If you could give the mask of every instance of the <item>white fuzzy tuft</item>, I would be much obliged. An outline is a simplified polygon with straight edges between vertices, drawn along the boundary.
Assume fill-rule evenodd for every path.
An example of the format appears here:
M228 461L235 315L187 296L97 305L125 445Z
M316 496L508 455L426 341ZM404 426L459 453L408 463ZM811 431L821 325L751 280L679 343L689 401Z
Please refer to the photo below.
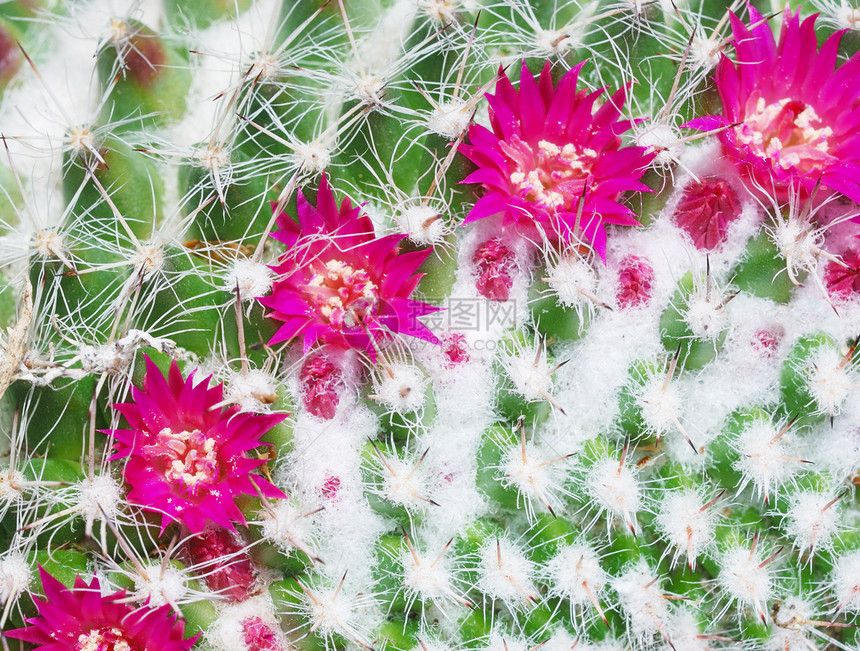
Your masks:
M818 255L824 243L823 231L815 228L809 220L792 216L788 219L778 218L775 226L769 229L770 237L775 244L786 261L786 270L793 283L799 284L798 276L804 273L814 272L818 263Z
M667 628L667 635L676 651L709 651L713 649L712 642L709 636L703 634L701 623L691 608L683 608L671 613L669 617L669 624ZM671 647L665 646L666 651L670 651Z
M540 349L536 346L519 347L511 354L504 354L502 360L504 367L513 383L515 390L529 402L533 402L547 399L553 386L552 379L552 369L549 364L545 352Z
M419 5L423 12L427 14L432 20L442 23L450 23L455 21L456 12L459 4L457 0L422 0Z
M692 293L687 297L682 319L689 327L694 338L698 340L716 342L728 325L728 316L726 306L728 297L710 278L702 282L695 282Z
M536 602L538 593L532 579L535 570L534 565L518 548L505 539L496 538L488 541L480 551L479 575L478 588L491 599L503 601L510 608L528 606Z
M17 600L19 596L27 591L33 577L29 563L23 554L16 552L10 552L0 558L0 605L4 605Z
M453 587L451 569L443 554L438 552L430 554L416 550L412 550L401 557L401 562L404 568L403 585L407 590L413 592L422 602L433 601L439 610L447 603L470 605L463 596L457 593Z
M809 391L815 401L817 409L824 413L831 415L838 414L842 407L857 385L850 362L846 362L843 355L837 350L829 346L821 346L810 359L807 368L809 375Z
M304 586L305 597L303 608L311 626L311 631L316 631L318 635L330 640L332 636L339 635L367 649L371 649L370 636L373 624L366 612L367 604L358 596L354 596L340 584L330 588L321 588Z
M690 45L689 60L691 67L705 71L709 71L715 68L720 62L723 48L719 40L712 37L702 38L697 31Z
M121 490L117 481L107 474L84 479L76 485L79 505L82 514L90 527L95 520L106 517L113 520L118 513L122 498Z
M322 173L331 163L331 151L319 142L314 141L310 143L297 143L292 145L293 153L292 157L294 162L300 170L316 174ZM369 87L364 90L369 93L373 91ZM378 91L382 88L374 86Z
M270 509L259 512L262 537L273 544L285 553L289 554L298 549L312 556L309 546L312 534L312 520L308 517L288 500L277 500Z
M560 550L558 554L547 563L545 570L546 577L551 586L550 590L552 595L568 599L572 605L591 607L593 600L600 599L608 582L608 577L605 571L601 568L598 556L591 547L583 543L575 543Z
M624 613L628 624L628 635L640 642L649 641L656 633L665 632L669 613L668 602L663 595L657 575L653 571L645 562L640 562L612 581L612 585L619 597L620 606Z
M579 308L592 305L592 301L596 299L597 287L597 277L592 267L578 255L570 254L564 256L548 269L547 282L563 306L574 308Z
M730 600L737 602L743 607L752 607L763 622L767 618L763 607L771 600L774 584L772 565L766 561L758 545L749 548L737 545L731 547L724 552L719 559L720 571L718 581L723 591Z
M836 13L837 20L841 28L848 29L856 31L860 31L860 7L853 7L843 3L837 10Z
M833 591L839 606L839 611L860 612L860 551L853 551L838 558L833 569L832 578Z
M612 458L605 458L595 463L588 473L586 480L586 490L597 501L600 506L612 515L621 518L629 530L635 533L637 528L636 515L641 506L641 488L633 472L625 465Z
M431 131L452 140L459 138L468 128L471 122L473 111L473 107L465 101L457 99L449 102L444 102L435 107L427 120L427 125Z
M393 412L400 414L408 414L413 413L423 408L426 400L427 379L423 371L416 366L402 363L394 363L379 371L374 381L374 391L377 402Z
M0 470L0 509L5 504L20 501L23 497L27 482L24 474L16 469L7 467Z
M397 228L413 242L421 246L436 245L443 241L448 232L445 221L439 211L430 206L424 205L411 205L396 212L394 218Z
M141 602L147 602L152 607L159 607L166 604L174 606L180 602L186 594L188 590L187 582L181 570L168 564L163 567L162 563L142 565L142 571L136 572L132 575L134 582L134 597Z
M690 488L677 492L668 492L660 504L657 516L657 525L665 538L674 548L673 565L681 555L686 555L689 566L694 567L696 560L714 541L716 520L719 512L712 508L704 508L706 502L701 497L697 490Z
M68 260L68 249L61 235L52 229L41 229L35 232L33 246L37 254L49 258L56 258L71 266L71 264Z
M237 260L229 269L225 277L225 288L232 293L238 288L240 298L244 301L250 301L268 294L271 290L275 275L267 265L250 259L242 258Z
M756 493L767 501L775 490L786 483L797 472L797 463L792 460L790 431L779 437L779 432L768 419L757 419L743 430L733 445L740 455L733 467L744 476L741 488L750 483L754 486Z
M276 379L262 369L250 369L245 373L239 372L231 373L226 383L225 398L234 404L238 405L242 411L257 412L268 412L268 406L278 399Z
M563 506L558 494L564 491L564 484L567 474L563 459L557 454L546 455L532 442L526 442L525 447L517 445L507 450L501 467L504 474L503 484L515 487L527 501L527 513L530 518L534 517L534 502L538 502L552 512Z
M646 127L637 134L636 141L638 146L647 148L657 153L651 165L658 167L668 168L675 164L683 154L685 146L680 134L671 125L661 122L654 122Z
M681 416L682 395L678 384L673 382L666 383L663 376L654 375L647 380L637 397L637 401L643 421L650 432L659 437L677 429Z
M383 482L381 494L385 499L413 510L421 510L431 503L431 498L428 494L429 487L425 474L420 469L420 462L411 462L393 457L387 457L383 465Z
M800 491L792 495L790 506L786 516L784 524L787 535L793 539L795 547L801 550L808 550L813 553L822 548L826 549L832 547L832 539L839 529L840 519L840 511L837 496L831 493L822 493L815 491Z
M561 29L545 29L541 28L536 30L534 42L537 48L542 52L549 56L562 56L571 50L580 47L582 36L582 30L581 25L587 23L583 20L580 25L573 24Z

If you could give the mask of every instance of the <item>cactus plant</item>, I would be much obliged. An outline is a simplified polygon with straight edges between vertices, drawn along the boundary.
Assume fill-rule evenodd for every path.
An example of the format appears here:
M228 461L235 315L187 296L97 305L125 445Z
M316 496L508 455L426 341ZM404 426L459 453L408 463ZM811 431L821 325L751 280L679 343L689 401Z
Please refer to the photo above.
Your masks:
M860 9L855 0L652 0L213 0L136 2L9 0L0 4L0 326L0 641L5 649L97 651L475 650L660 651L857 649L860 644L860 351Z

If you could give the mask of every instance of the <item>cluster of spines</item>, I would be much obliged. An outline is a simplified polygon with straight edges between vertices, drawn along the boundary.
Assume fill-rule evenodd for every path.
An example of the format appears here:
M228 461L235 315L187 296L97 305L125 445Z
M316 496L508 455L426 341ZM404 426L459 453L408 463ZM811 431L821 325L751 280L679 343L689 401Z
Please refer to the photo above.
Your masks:
M732 175L699 184L704 163L682 153L696 139L679 126L697 114L698 94L729 44L721 2L679 12L664 3L546 3L425 1L396 3L285 3L257 50L245 51L230 86L220 89L212 130L197 143L171 144L171 125L194 112L182 93L194 78L180 35L209 21L170 7L173 36L164 37L129 19L112 20L99 49L100 105L83 123L62 123L64 209L44 228L16 152L11 154L7 195L19 214L9 222L8 264L30 259L31 307L26 299L8 338L10 463L0 479L4 530L11 543L0 572L4 618L24 615L37 561L59 576L96 574L151 607L167 604L183 613L190 628L207 631L199 645L256 649L387 645L397 649L466 647L725 648L758 640L766 648L802 648L819 627L840 644L852 645L849 614L860 608L860 577L848 517L857 458L832 459L810 441L816 436L847 446L856 429L853 332L845 324L783 341L785 314L750 331L729 327L727 305L737 292L790 305L792 283L810 280L849 289L837 309L851 311L851 266L820 276L826 233L800 201L770 207L772 224L743 248L754 204ZM594 60L582 73L595 88L632 85L633 144L650 149L661 177L683 179L681 194L651 177L658 199L635 208L643 221L660 218L652 236L620 235L604 266L584 248L560 253L538 232L527 245L479 226L463 237L459 227L475 198L458 149L473 118L483 122L483 92L493 90L499 64L540 68L547 56L562 71L587 56ZM300 188L315 187L324 168L338 190L364 205L380 230L393 229L438 252L420 289L429 302L453 304L465 283L467 300L529 300L527 335L453 333L438 350L395 340L366 372L367 359L309 358L295 345L277 359L266 346L274 329L255 300L275 283L267 237ZM120 426L111 408L144 382L143 351L167 366L166 354L210 368L225 385L225 401L248 411L294 411L289 427L270 435L279 448L272 478L292 496L245 506L249 528L236 535L220 528L192 537L177 529L161 533L158 520L129 502L116 462L108 463L102 431ZM576 339L594 337L613 314L665 304L645 354L634 356L599 410L608 430L597 436L578 422ZM734 354L744 352L776 370L778 399L732 413L718 436L695 412L696 382L725 380ZM684 275L667 284L660 258L660 236ZM856 26L852 11L822 2L832 25ZM43 61L12 52L25 74L37 75ZM446 409L473 408L465 434ZM720 612L715 626L705 629L698 614L710 607ZM162 179L179 171L179 200ZM68 120L47 86L44 103ZM214 593L226 603L218 620L209 601ZM451 368L474 378L457 386ZM691 245L704 253L685 263ZM725 411L740 401L727 391ZM472 390L475 404L454 394Z

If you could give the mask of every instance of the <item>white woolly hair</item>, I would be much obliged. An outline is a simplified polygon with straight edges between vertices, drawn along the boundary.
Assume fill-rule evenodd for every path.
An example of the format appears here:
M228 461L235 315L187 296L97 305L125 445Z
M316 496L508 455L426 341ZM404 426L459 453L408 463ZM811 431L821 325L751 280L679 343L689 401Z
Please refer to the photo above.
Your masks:
M585 540L562 547L558 552L545 566L541 572L543 580L550 585L549 595L568 599L572 607L577 606L584 608L600 608L598 600L602 598L609 581L609 576L601 566L599 554Z
M562 496L571 494L565 487L569 469L566 463L567 455L560 454L553 450L547 450L531 441L523 440L522 444L514 446L505 451L500 468L502 475L502 484L516 488L525 505L527 517L533 521L537 511L548 511L552 514L559 513L564 504Z
M672 550L672 566L678 564L681 557L685 557L689 566L694 569L697 559L714 544L716 524L719 518L719 512L711 501L713 496L705 497L701 488L686 488L676 491L667 491L661 499L657 507L657 526Z
M524 553L511 542L504 538L493 538L488 540L480 550L478 564L479 578L477 588L491 599L502 601L509 609L514 610L530 607L536 602L539 593L533 582L535 571L534 563L527 558Z
M858 377L851 361L845 359L847 351L842 351L829 346L821 346L813 354L809 360L806 368L809 378L808 387L818 412L832 416L839 414L848 398L853 395L857 396L858 382Z
M0 604L9 607L17 600L20 595L26 592L33 579L33 573L25 555L15 550L10 550L0 556Z
M809 551L812 556L822 550L832 550L834 543L842 524L840 501L842 495L831 491L799 490L792 493L788 510L783 519L783 528L799 551Z
M860 612L860 551L856 550L839 556L835 562L831 578L832 589L838 603L838 611L845 611L855 613Z
M425 372L416 365L398 362L389 364L374 375L374 397L384 407L392 412L404 415L419 412L425 406L428 381Z
M611 525L613 519L618 519L634 534L638 528L636 516L642 505L642 489L634 471L629 468L627 464L611 457L606 457L595 462L593 466L588 470L585 480L585 488L588 493L596 502L599 509L608 515L607 528Z
M757 496L768 502L773 494L792 479L798 471L798 467L803 460L798 458L796 444L788 423L781 426L776 425L768 418L757 418L747 425L731 443L739 455L733 465L736 470L743 475L737 492L741 492L751 484Z
M720 573L717 580L726 598L744 608L751 608L763 622L767 620L765 607L772 597L775 586L775 570L771 562L778 556L779 550L766 557L756 534L749 546L734 542L720 554L719 561Z
M626 568L622 574L612 580L612 586L619 598L619 604L627 622L627 634L636 644L644 644L651 641L657 634L667 638L666 630L669 614L669 602L665 598L660 586L659 577L644 560Z

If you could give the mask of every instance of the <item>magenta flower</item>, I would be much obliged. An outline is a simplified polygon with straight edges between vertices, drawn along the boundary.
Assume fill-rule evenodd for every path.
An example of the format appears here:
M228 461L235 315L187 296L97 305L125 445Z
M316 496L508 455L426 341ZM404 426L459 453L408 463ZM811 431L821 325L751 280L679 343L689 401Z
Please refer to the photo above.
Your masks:
M566 73L554 88L548 61L537 80L523 62L519 91L515 90L508 78L500 72L494 95L488 94L492 132L479 125L471 125L469 132L470 145L462 145L459 150L480 168L465 178L464 183L481 183L486 190L466 219L466 223L501 214L503 225L515 227L529 237L545 235L551 240L567 243L579 237L589 241L601 257L605 257L606 239L604 224L639 225L633 212L618 201L623 191L649 191L639 180L654 156L641 147L622 147L620 135L631 127L631 121L620 119L626 91L622 89L613 94L595 113L592 108L603 91L577 90L578 75L583 63Z
M725 128L718 134L724 149L739 165L742 172L769 193L774 190L777 199L786 200L791 192L807 198L819 182L824 191L819 194L822 198L836 191L860 203L860 53L835 70L842 31L832 34L819 51L814 28L816 15L800 22L798 13L785 12L778 45L768 24L754 8L749 7L751 29L733 14L731 19L736 51L736 65L723 56L715 74L725 115L698 118L685 125L702 130Z
M145 606L137 608L121 602L127 598L124 590L102 597L97 577L88 584L79 576L70 590L40 566L39 570L45 594L45 600L33 599L40 615L27 619L28 626L6 632L5 636L33 643L40 651L107 651L132 650L187 651L192 648L197 638L184 639L184 622L171 614L171 607L167 604L156 609Z
M327 179L324 175L319 187L317 207L312 206L300 191L298 195L298 224L282 212L277 219L279 230L272 235L288 247L272 269L279 275L270 295L259 300L273 311L267 315L284 323L270 341L271 345L302 335L305 353L315 344L324 344L342 349L362 349L375 360L375 347L397 334L409 335L434 343L439 341L418 318L439 309L410 298L423 274L416 273L433 248L401 254L398 244L405 236L397 234L376 238L371 220L345 198L339 208Z
M123 470L125 480L132 487L127 498L132 502L162 514L162 529L173 520L181 522L193 533L202 533L208 521L232 530L234 521L245 525L245 518L234 501L238 495L261 495L272 498L284 498L284 494L260 475L251 473L265 462L246 453L266 444L260 441L261 436L285 418L286 414L264 414L241 412L234 406L224 408L216 407L223 402L223 389L221 384L209 389L209 378L195 385L193 372L184 380L176 362L172 361L167 380L148 357L144 388L132 387L132 402L113 405L127 419L130 429L105 430L116 438L114 459L129 458Z

